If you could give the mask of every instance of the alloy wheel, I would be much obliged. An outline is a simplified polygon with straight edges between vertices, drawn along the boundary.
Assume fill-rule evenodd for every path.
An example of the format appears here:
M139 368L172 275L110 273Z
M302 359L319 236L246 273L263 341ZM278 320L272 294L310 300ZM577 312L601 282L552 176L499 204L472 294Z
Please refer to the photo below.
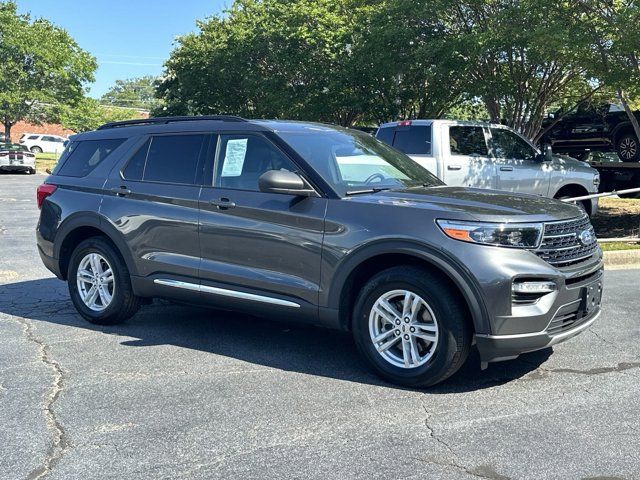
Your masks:
M621 157L627 160L633 159L636 155L638 147L635 139L630 137L626 137L620 141L619 150Z
M79 264L76 275L78 292L83 303L91 310L97 312L103 311L111 304L115 290L114 274L110 264L103 256L97 253L90 253L83 257Z
M408 290L399 289L386 292L377 299L372 308L369 317L369 331L371 340L378 353L389 363L397 367L408 369L425 365L432 357L437 347L439 331L437 319L433 311L427 302L417 294Z

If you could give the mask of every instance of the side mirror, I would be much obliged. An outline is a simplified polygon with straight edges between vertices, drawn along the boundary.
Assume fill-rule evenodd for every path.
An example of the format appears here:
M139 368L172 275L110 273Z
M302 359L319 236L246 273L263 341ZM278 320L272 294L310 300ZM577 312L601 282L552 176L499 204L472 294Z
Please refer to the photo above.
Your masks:
M258 185L261 192L268 193L274 193L308 197L317 196L316 191L309 187L302 177L295 173L285 170L270 170L261 175L258 180Z
M553 153L552 148L550 144L544 144L542 147L542 152L538 157L539 161L542 162L552 162L553 160Z

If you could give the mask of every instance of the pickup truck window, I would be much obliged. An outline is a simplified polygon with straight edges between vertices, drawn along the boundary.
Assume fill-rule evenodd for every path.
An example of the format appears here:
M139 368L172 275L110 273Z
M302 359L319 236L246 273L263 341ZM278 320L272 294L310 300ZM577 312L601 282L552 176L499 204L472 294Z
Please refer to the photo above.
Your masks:
M430 125L408 125L406 126L393 126L380 128L376 135L377 139L385 143L394 147L404 153L410 155L431 155L431 148L432 130Z
M505 129L495 128L491 129L494 153L497 158L504 158L520 160L530 160L534 159L537 153L525 140L515 133Z
M461 126L453 126L449 128L450 140L450 150L452 155L475 156L488 156L488 150L485 138L483 127Z
M431 154L431 126L409 126L407 127L398 127L396 130L393 142L393 146L399 150L407 154L425 154L427 155Z

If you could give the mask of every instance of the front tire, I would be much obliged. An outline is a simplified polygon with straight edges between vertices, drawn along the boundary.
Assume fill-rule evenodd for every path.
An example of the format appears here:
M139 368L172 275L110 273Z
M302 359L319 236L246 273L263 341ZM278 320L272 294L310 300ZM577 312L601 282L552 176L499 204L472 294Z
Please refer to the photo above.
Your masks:
M129 271L119 254L109 241L100 237L94 237L81 242L74 251L70 261L67 278L69 291L73 304L82 317L91 323L103 325L112 325L121 323L135 314L140 305L140 299L134 295L131 285Z
M625 133L618 138L616 144L616 151L620 159L624 162L636 162L640 160L640 146L637 137L632 133Z
M353 334L358 349L372 369L385 379L402 386L415 387L431 386L443 381L458 371L467 359L472 344L472 329L466 307L452 285L446 280L425 269L407 266L400 266L385 270L375 275L362 289L356 302L353 319Z

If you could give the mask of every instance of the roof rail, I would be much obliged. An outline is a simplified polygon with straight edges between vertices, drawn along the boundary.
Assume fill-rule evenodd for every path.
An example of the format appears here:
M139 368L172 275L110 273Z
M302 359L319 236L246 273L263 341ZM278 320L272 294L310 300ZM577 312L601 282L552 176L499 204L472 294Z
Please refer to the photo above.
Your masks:
M217 121L240 122L247 122L249 121L239 116L227 115L214 115L212 116L184 116L162 117L158 117L143 119L136 119L106 123L98 128L98 130L102 130L129 126L142 125L166 124L175 122L198 121Z

